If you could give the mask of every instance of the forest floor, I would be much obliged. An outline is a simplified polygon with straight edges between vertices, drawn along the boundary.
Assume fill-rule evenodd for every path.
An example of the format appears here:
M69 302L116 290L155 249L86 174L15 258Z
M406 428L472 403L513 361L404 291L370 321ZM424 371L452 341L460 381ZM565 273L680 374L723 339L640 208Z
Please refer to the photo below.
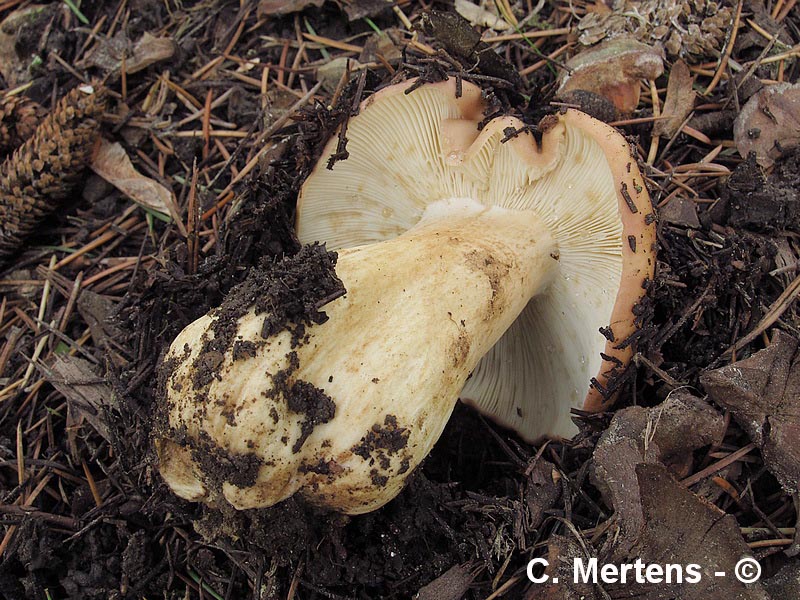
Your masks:
M12 184L34 168L36 181L24 199L48 214L14 247L0 247L0 597L11 599L196 598L310 600L355 598L486 599L800 598L800 539L796 527L800 472L800 319L800 154L792 152L800 137L800 92L789 86L800 76L800 10L792 0L625 2L613 9L599 0L496 0L468 20L455 19L453 3L426 0L256 1L90 0L33 5L21 0L0 0L0 212L20 199ZM617 127L633 143L657 215L658 264L641 311L642 329L613 412L574 415L581 431L574 439L531 445L459 404L435 448L396 499L377 511L353 518L325 512L292 498L266 510L222 511L178 499L160 477L152 443L159 362L181 328L214 307L252 272L300 251L292 226L297 191L337 129L375 89L416 76L433 82L450 76L474 82L500 107L531 125L566 105L577 106ZM697 584L574 584L571 559L590 556L603 562L702 563L705 577ZM595 94L559 93L560 78L575 69L572 57L614 37L625 37L631 56L620 65L590 64ZM763 579L746 586L730 575L743 555L758 559ZM616 107L600 88L610 78L634 95L634 107ZM109 156L111 144L131 161L138 186L113 181L123 167ZM548 557L550 582L531 584L525 566L534 557ZM639 59L654 52L664 68L647 76L637 71ZM741 111L751 97L759 103L753 112ZM44 140L57 140L57 148L41 151ZM108 142L98 162L98 135ZM55 113L54 129L41 125Z

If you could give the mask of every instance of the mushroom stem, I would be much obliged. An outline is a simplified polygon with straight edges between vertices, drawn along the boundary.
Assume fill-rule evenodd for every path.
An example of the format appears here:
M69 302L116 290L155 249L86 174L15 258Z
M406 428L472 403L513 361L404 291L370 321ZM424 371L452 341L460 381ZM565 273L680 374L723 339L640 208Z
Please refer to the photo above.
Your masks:
M169 354L180 361L167 384L171 426L193 438L223 440L225 454L254 454L261 462L255 484L244 488L225 481L220 488L226 500L238 508L266 507L299 492L311 502L353 515L371 511L392 499L441 434L469 374L522 311L531 298L547 286L557 267L557 247L547 227L534 212L483 206L475 201L459 199L434 202L417 225L396 239L340 251L336 270L348 293L327 305L328 322L308 328L308 339L296 349L297 362L291 380L307 382L324 392L335 404L334 418L303 432L303 416L292 412L284 392L274 394L275 375L288 367L291 345L287 331L271 337L249 359L233 360L229 349L220 366L221 378L207 385L208 401L201 404L186 398L200 335L213 335L207 315L178 335ZM160 444L161 469L169 483L171 472L180 483L172 489L191 500L207 499L209 478L176 443ZM238 339L260 343L261 318L251 312L238 322ZM237 414L235 425L225 414ZM189 472L197 481L185 481Z

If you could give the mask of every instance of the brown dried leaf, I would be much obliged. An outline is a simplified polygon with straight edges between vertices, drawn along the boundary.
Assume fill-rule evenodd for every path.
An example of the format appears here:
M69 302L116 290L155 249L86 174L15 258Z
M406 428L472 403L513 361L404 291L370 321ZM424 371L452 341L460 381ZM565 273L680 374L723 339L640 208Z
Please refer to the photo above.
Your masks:
M171 216L181 231L185 235L174 197L171 191L156 181L139 173L132 164L123 147L118 143L101 139L99 146L92 159L91 167L94 172L124 193L135 202L147 208Z
M800 354L797 340L785 333L778 331L770 345L748 358L718 369L707 372L701 376L701 382L711 398L718 404L730 410L734 418L760 448L766 465L788 493L794 495L796 503L800 498L800 414ZM795 545L789 552L796 554L800 548L800 535L796 534Z
M694 201L678 197L673 197L659 212L659 219L664 222L690 228L699 229L701 226L697 212L697 207Z
M636 542L624 563L629 563L639 557L646 564L676 564L680 565L697 564L701 568L702 576L699 582L678 584L674 582L657 584L632 581L604 586L610 597L617 599L629 598L639 600L703 600L728 598L740 600L770 600L760 583L746 585L738 581L734 575L736 565L741 558L753 556L742 536L736 519L699 498L673 478L666 468L659 464L639 464L636 468L636 483L641 495L641 505L644 521ZM715 577L714 572L725 571L726 577Z
M371 18L376 16L394 4L394 0L341 0L349 21L353 21L367 17Z
M685 62L679 59L673 66L670 72L665 101L662 111L662 115L668 118L654 122L653 135L670 138L677 134L680 127L693 109L695 96L693 88L694 79L691 75Z
M362 65L359 61L350 57L340 56L327 61L317 69L317 79L322 82L322 87L330 93L334 92L345 73L352 73Z
M652 408L632 407L619 411L601 437L594 452L595 473L598 487L607 503L615 509L621 533L613 555L620 560L628 554L646 523L636 472L636 466L643 463L654 464L664 463L683 467L693 451L714 442L724 436L724 420L720 414L703 401L684 391L674 391L661 405Z
M586 550L593 553L593 549L586 548L573 536L551 535L548 539L548 566L545 571L549 581L542 584L535 584L531 586L524 600L598 600L593 584L575 580L574 571L574 562L576 558L585 561L591 557Z
M388 62L392 63L396 63L402 59L403 34L397 28L389 28L384 30L379 34L373 34L365 41L363 49L357 60L362 63L375 62L379 60L379 56Z
M576 89L559 94L559 98L562 102L573 106L595 118L604 122L609 123L620 119L620 114L617 108L612 101L608 98L599 94L585 90Z
M259 18L272 15L283 15L301 11L310 6L321 7L325 0L259 0L257 11L257 15Z
M522 79L517 69L512 64L499 54L487 43L481 39L481 35L473 29L469 22L457 13L431 10L422 13L417 26L425 35L435 40L450 54L460 59L481 74L506 80L510 82L517 88L523 87Z
M153 36L149 32L145 32L134 47L132 56L126 60L126 71L129 73L135 73L144 69L151 65L168 59L174 56L176 49L174 41L170 38Z
M774 575L763 583L773 599L790 598L800 598L800 560L795 560L785 565Z
M111 322L110 318L116 308L116 303L107 297L85 289L80 294L76 303L78 311L84 321L88 325L94 344L100 348L108 349L113 341L123 338L121 330Z
M633 484L641 506L642 522L627 553L614 557L598 552L573 538L550 537L547 574L551 579L545 584L532 586L526 600L596 600L600 598L647 600L703 600L728 598L740 600L770 600L760 583L745 585L734 577L735 566L739 560L752 555L740 532L736 519L696 496L673 478L664 465L655 463L639 463L634 470ZM575 581L574 559L582 559L585 570L586 559L596 556L599 570L604 564L616 564L620 574L622 565L635 564L638 559L645 565L681 565L685 578L687 565L694 564L700 567L700 581L677 583L674 574L669 582L662 570L662 583L638 582L635 571L627 572L625 583L617 575L618 583L605 583L601 588ZM715 577L717 571L725 571L726 577Z
M112 441L108 425L104 417L104 411L108 408L114 406L114 397L112 388L97 374L93 365L86 360L74 357L62 357L56 356L45 375L46 379L62 394L66 397L71 407L84 417L100 435L108 441Z
M107 73L118 72L121 68L123 57L125 61L125 73L132 74L138 72L153 64L170 58L175 55L176 47L171 38L162 37L158 38L146 31L131 49L131 41L124 32L120 31L111 39L103 40L91 54L82 61L79 66L90 67L98 67Z
M415 596L416 600L459 600L463 598L474 578L468 565L455 565L436 579L428 584L422 587Z
M701 375L701 382L712 399L718 404L730 410L735 419L762 450L765 462L787 491L795 494L800 483L800 425L800 356L797 339L779 331L770 345L748 358Z
M552 507L561 495L561 487L559 483L560 474L554 465L540 456L532 466L528 468L528 476L525 488L525 502L527 506L529 518L528 527L532 529L537 529L544 519L545 512Z
M781 83L765 87L749 99L742 109L734 124L734 140L741 156L746 158L751 152L755 153L758 164L767 168L789 151L800 145L800 84Z

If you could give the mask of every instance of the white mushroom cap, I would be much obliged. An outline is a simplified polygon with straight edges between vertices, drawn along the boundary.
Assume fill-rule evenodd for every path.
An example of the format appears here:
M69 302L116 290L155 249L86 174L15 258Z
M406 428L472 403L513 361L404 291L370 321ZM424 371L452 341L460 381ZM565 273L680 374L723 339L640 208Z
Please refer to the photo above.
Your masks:
M570 436L575 432L569 409L599 410L609 405L614 393L605 389L613 380L612 371L630 361L631 347L621 343L636 330L633 308L644 294L644 282L653 275L655 234L649 197L627 142L611 127L573 110L543 121L540 145L528 131L513 135L524 123L510 116L494 119L478 131L484 108L478 87L464 82L461 98L456 98L454 79L407 92L413 81L383 89L365 102L360 114L350 119L347 131L349 157L326 170L326 158L335 152L338 140L334 136L301 191L297 211L297 231L301 242L325 241L330 249L348 248L390 239L412 228L430 204L441 200L465 198L510 209L535 211L550 228L557 245L559 271L545 291L532 299L517 320L477 366L460 397L531 441L545 435Z

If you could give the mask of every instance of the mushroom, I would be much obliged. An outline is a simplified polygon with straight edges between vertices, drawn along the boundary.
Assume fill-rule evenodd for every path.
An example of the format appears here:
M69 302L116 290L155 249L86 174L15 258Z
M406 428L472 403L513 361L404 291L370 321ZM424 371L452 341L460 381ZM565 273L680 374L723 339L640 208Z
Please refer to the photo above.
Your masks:
M572 109L541 122L539 142L515 117L496 117L479 129L485 107L479 87L450 80L409 90L415 81L388 87L366 100L347 128L349 158L326 170L325 161L336 152L337 138L332 139L299 195L296 230L302 242L321 241L338 250L336 272L348 292L325 306L328 321L309 326L296 348L288 330L261 338L263 316L252 310L238 320L235 338L253 349L245 359L229 349L214 354L215 375L197 389L196 371L205 359L200 341L214 338L214 312L185 327L170 347L164 369L168 430L157 442L161 474L179 497L213 503L224 500L239 509L270 506L298 492L311 503L349 514L372 511L392 499L438 439L459 397L528 440L575 434L570 409L602 410L614 400L614 375L629 362L638 305L654 267L654 218L644 183L626 140L610 127ZM202 455L247 460L254 473L245 479L213 477ZM297 393L320 402L327 418L314 420L292 408Z

